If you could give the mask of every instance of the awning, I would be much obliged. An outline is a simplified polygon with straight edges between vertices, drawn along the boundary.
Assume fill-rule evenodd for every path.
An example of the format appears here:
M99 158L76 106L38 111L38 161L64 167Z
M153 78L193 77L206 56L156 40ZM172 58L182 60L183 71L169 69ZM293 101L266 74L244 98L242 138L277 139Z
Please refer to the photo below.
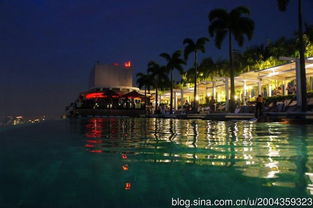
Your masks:
M130 92L121 96L121 98L126 98L131 99L140 98L140 99L145 97L145 96L141 94L136 91L131 91L133 92Z

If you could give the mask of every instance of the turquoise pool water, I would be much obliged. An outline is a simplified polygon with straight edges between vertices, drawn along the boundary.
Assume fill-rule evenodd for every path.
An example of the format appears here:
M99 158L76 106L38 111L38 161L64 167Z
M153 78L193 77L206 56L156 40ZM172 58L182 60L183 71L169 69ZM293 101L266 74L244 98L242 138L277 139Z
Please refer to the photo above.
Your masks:
M259 197L312 197L313 171L313 125L297 125L277 123L258 123L245 121L237 122L221 122L197 120L108 118L91 118L82 120L49 121L38 124L0 130L0 208L23 207L27 208L100 207L171 207L172 199L241 199Z

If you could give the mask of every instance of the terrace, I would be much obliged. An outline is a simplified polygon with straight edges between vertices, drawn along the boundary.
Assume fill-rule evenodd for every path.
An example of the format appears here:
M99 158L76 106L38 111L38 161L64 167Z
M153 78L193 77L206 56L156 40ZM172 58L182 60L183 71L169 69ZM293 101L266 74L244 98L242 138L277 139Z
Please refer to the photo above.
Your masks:
M236 101L239 106L253 106L256 98L259 94L267 98L267 106L272 107L271 101L276 101L283 102L284 107L280 109L275 109L275 111L286 111L288 106L290 111L293 109L289 106L297 106L296 96L295 95L299 93L299 89L297 88L296 71L296 62L290 60L288 63L265 69L257 71L252 71L240 74L239 76L235 77L235 97ZM206 109L210 100L214 99L217 105L214 111L224 111L227 107L229 98L230 84L229 78L224 77L220 77L209 81L202 81L198 86L198 94L197 98L200 105ZM185 102L189 103L193 102L193 86L180 89L174 89L174 108L177 110L181 109ZM307 91L309 92L313 90L313 57L309 57L306 62ZM165 92L161 97L161 103L168 103L170 92ZM313 100L309 97L308 102L309 106L313 105Z

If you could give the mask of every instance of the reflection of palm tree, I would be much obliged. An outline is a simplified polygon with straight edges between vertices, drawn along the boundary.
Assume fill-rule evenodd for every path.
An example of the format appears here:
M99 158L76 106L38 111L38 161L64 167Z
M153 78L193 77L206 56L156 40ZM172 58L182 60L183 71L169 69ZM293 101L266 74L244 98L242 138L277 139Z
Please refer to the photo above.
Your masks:
M192 144L195 149L197 148L198 135L199 135L198 129L198 125L196 121L194 121L193 123L192 121L193 133L193 140ZM193 162L196 163L197 157L196 153L194 153L193 156Z
M305 49L303 37L303 26L302 7L302 0L298 0L298 26L299 30L298 32L299 42L300 62L300 72L301 82L301 86L297 86L302 89L301 97L302 97L301 111L306 111L307 103L307 101L306 96L307 98L306 91L306 79L305 60ZM279 9L281 11L285 11L290 1L291 0L277 0Z
M235 159L236 153L234 141L236 140L236 136L235 132L236 130L235 125L238 125L235 123L226 123L226 131L228 132L226 138L226 144L228 144L230 148L230 156L229 161L230 159L230 164L226 166L231 167L235 165ZM230 136L229 134L230 131ZM229 125L231 126L228 126Z
M173 72L176 68L182 75L183 71L182 65L186 63L180 58L181 54L181 52L182 51L178 50L171 55L164 53L160 54L160 56L164 58L167 62L166 67L168 71L170 74L170 83L171 87L170 94L170 114L172 114L173 108Z
M194 67L195 71L194 76L194 104L193 108L195 112L196 110L196 105L197 87L197 69L198 65L197 60L198 59L197 55L198 51L199 51L203 53L205 52L205 43L210 40L209 39L204 37L203 38L199 38L195 43L192 39L188 38L186 38L183 42L186 46L184 52L184 57L186 62L188 58L188 55L189 57L190 53L194 53Z
M246 36L250 40L252 37L254 29L254 24L253 20L242 15L249 15L250 13L249 9L245 7L241 6L236 8L229 12L223 9L218 9L212 10L209 14L210 25L209 26L209 33L212 37L215 36L215 44L217 48L221 48L221 45L227 34L228 34L229 44L229 52L230 70L231 92L231 111L234 111L233 106L235 98L235 89L234 76L235 76L233 67L232 48L232 37L233 35L239 46L242 46Z
M306 140L308 137L308 130L309 132L308 126L305 126L305 125L298 128L296 129L298 130L295 133L297 134L293 135L298 137L300 134L301 136L299 139L297 146L298 152L297 150L298 155L298 159L295 160L295 164L297 168L296 171L297 176L296 174L297 179L295 183L296 183L296 187L297 187L301 190L305 190L307 185L305 174L307 172L307 168L306 164L308 160L308 152L307 147L308 145Z
M170 125L169 130L170 134L169 141L173 141L177 135L176 130L177 129L173 127L175 127L174 121L175 121L177 120L170 119Z
M157 112L158 106L158 91L159 89L163 89L166 84L168 81L167 73L166 68L161 66L155 62L154 61L150 61L148 64L148 72L151 73L151 77L152 79L153 85L156 91L155 100L155 112Z

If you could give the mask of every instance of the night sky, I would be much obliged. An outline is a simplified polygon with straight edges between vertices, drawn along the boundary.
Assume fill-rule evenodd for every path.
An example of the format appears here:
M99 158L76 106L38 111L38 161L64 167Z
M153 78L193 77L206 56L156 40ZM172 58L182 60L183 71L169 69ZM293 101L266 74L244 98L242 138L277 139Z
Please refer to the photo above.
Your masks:
M46 115L50 118L56 118L64 112L64 107L75 99L80 92L88 89L88 80L90 68L98 60L102 63L122 62L130 60L134 63L135 73L145 71L147 62L153 60L162 63L159 54L163 52L171 53L178 49L183 49L182 42L184 38L196 38L208 36L208 14L210 10L217 8L224 8L229 10L240 5L244 5L250 8L252 17L255 21L256 25L254 37L252 41L246 43L243 49L248 46L276 39L282 36L291 37L297 28L297 19L296 0L292 0L286 13L278 12L276 0L0 0L0 118L9 115L24 115L28 117ZM221 50L216 49L212 40L207 48L207 53L200 58L211 56L216 59L227 57L226 42ZM313 25L313 0L303 0L304 21Z

